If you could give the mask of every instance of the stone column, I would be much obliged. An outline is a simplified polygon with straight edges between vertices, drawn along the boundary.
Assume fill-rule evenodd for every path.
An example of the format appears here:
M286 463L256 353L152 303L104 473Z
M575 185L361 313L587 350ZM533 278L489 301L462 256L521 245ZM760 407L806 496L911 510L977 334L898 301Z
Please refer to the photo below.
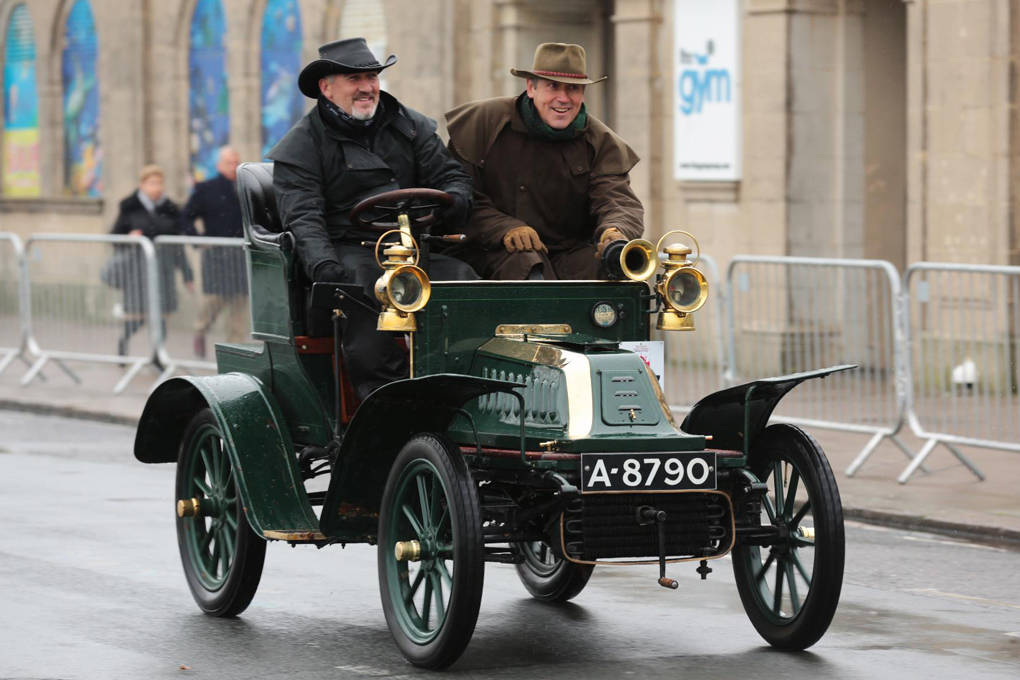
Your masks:
M660 211L662 166L664 160L662 92L669 75L663 71L663 61L658 49L662 41L663 21L663 8L661 0L616 0L612 18L615 52L612 58L613 100L610 105L614 130L640 155L641 161L630 173L632 187L644 206L646 234L650 236L661 234L664 228Z
M1012 243L1011 211L1016 189L1011 181L1015 141L1011 140L1011 122L1015 116L1015 14L1017 3L1004 0L947 0L940 2L912 2L908 8L909 124L908 218L909 222L908 259L1003 264L1009 262Z

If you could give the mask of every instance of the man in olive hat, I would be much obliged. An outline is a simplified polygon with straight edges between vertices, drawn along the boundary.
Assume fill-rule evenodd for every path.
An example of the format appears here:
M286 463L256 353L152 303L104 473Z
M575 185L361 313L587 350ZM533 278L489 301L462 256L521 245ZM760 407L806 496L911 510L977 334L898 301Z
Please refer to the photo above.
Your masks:
M368 300L374 301L373 285L381 273L372 248L379 234L355 227L348 214L360 200L393 189L420 187L442 190L453 196L453 204L444 210L442 229L448 233L459 231L470 213L472 194L470 179L439 138L434 121L405 106L379 87L379 73L398 61L394 54L381 64L361 37L328 43L319 48L319 58L304 67L297 82L301 92L318 103L266 155L274 161L274 187L282 225L295 236L297 255L311 281L355 283L362 287ZM408 375L407 353L395 344L392 334L376 331L376 317L365 309L345 309L342 345L344 360L360 399L382 385ZM474 279L478 276L460 260L433 254L430 277L440 280Z
M583 46L548 42L537 47L531 69L510 69L512 75L526 79L526 89L521 95L468 103L447 113L450 151L466 166L474 181L474 208L467 232L468 240L459 255L485 277L501 279L598 279L601 250L612 240L639 238L643 232L643 207L629 186L629 172L639 159L620 137L584 109L585 87L606 79L589 80Z

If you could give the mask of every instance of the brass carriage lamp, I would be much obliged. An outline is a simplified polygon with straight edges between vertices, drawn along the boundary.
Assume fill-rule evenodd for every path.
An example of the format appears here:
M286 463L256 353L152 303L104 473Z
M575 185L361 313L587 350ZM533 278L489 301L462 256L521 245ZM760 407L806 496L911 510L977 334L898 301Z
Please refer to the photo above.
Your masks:
M694 267L695 261L688 260L688 256L693 252L692 248L675 242L662 249L667 256L663 263L664 271L657 281L655 287L658 296L663 305L658 315L656 328L660 330L674 330L683 331L694 330L694 323L691 314L704 305L708 294L708 282L703 273ZM690 236L697 248L697 242L688 232L678 232Z
M379 261L379 249L387 235L398 230L393 230L382 235L376 243L376 260L384 271L375 284L374 293L382 305L376 328L381 331L412 332L417 330L416 321L413 313L423 308L430 298L431 286L428 276L417 264L418 258L418 248L413 238L406 234L401 234L401 242L388 245L383 251L386 260Z

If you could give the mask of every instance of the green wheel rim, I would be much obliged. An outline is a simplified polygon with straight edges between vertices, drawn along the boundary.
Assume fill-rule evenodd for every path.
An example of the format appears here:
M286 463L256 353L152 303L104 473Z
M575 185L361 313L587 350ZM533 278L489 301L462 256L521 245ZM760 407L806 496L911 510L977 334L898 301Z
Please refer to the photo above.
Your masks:
M766 550L756 546L748 547L746 556L753 579L752 591L762 612L771 623L778 625L787 625L799 615L809 594L813 578L815 545L812 501L798 469L788 460L780 459L773 463L764 482L768 485L768 493L763 497L762 522L777 526L785 538Z
M386 574L393 610L405 635L416 644L425 645L439 634L446 620L451 598L454 572L454 538L448 500L448 491L436 467L426 459L416 459L405 467L398 480L386 529L388 544L382 547L386 556ZM394 552L395 542L417 540L421 546L421 559L415 562L397 561Z
M190 454L187 458L187 470L179 498L198 498L200 510L199 516L180 518L184 524L187 552L196 575L204 588L213 592L222 587L230 573L236 555L239 525L237 494L230 462L218 429L214 425L206 424L197 430L190 443Z

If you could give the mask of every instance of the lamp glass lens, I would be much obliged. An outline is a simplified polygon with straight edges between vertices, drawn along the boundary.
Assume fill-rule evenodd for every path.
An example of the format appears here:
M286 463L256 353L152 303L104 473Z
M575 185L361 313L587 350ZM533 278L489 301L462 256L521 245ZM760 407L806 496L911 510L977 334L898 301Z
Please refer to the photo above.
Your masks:
M390 292L395 303L400 306L412 306L422 296L422 285L420 280L412 271L398 272L392 279L390 285Z
M696 276L688 272L679 272L672 277L667 284L666 291L669 300L675 307L683 309L696 303L701 289L699 281Z

